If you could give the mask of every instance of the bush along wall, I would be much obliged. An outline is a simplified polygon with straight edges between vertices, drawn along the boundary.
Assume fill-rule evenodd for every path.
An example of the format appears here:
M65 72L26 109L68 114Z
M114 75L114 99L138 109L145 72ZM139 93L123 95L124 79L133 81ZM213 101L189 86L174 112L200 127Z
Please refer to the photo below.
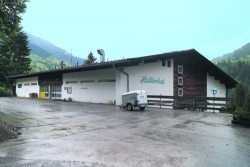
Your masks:
M247 125L250 126L250 89L247 94L246 96L244 88L245 90L244 84L237 84L235 91L235 99L230 102L231 108L232 108L234 112L233 113L233 118L232 123L237 124Z
M9 97L10 95L10 89L3 87L0 86L0 97Z

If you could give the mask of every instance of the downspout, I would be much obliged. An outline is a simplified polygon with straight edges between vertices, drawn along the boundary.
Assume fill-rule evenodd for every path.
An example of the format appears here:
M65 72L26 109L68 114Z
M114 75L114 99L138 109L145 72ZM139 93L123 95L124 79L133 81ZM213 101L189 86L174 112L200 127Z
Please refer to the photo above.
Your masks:
M127 75L127 92L129 92L129 74L115 67L113 63L112 65L114 66L112 67L124 74Z

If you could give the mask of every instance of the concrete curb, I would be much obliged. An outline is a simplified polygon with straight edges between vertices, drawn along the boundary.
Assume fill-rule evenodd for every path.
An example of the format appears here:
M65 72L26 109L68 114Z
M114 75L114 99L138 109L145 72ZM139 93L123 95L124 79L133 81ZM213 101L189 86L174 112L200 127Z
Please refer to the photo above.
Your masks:
M250 127L250 121L234 120L231 120L232 125L233 124L240 125L247 127Z

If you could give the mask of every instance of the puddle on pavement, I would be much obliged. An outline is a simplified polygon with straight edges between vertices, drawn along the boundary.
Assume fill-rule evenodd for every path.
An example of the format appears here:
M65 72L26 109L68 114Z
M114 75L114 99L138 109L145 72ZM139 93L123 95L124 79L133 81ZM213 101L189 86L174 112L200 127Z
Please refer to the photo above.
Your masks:
M18 136L22 134L20 131L21 128L14 126L12 125L14 124L11 124L5 121L6 120L10 122L10 118L6 119L7 118L6 116L4 121L3 119L5 118L0 117L1 118L0 121L0 142L6 141L11 139L15 139L19 137Z
M59 112L63 110L59 109L52 109L50 110L45 110L43 111L50 112Z
M57 112L54 110L45 110L43 111L50 112Z
M57 131L70 130L70 128L66 127L58 127L51 130L53 131Z
M19 115L20 116L9 114L11 115L1 112L0 110L0 116L1 120L5 121L7 123L17 127L23 127L26 123L34 120L33 118L29 117L23 117Z
M9 115L2 112L0 112L0 118L7 123L15 126L20 126L21 122L26 119L24 118L18 118L14 116Z

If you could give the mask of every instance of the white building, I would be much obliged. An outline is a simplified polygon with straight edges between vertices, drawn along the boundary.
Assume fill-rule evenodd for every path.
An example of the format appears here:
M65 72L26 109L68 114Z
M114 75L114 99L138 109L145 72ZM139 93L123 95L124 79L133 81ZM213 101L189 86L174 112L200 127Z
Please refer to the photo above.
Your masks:
M237 82L195 50L191 49L192 50L179 51L160 54L134 58L130 58L117 61L105 62L88 65L45 71L35 73L12 76L8 77L9 79L13 79L14 86L13 91L20 97L29 97L29 93L37 93L40 98L57 98L62 99L71 97L75 101L98 103L112 103L116 102L117 106L121 104L121 94L122 94L128 91L139 90L146 90L149 95L176 96L193 96L212 97L211 88L216 87L218 91L216 97L226 97L227 91L229 89L234 88Z

